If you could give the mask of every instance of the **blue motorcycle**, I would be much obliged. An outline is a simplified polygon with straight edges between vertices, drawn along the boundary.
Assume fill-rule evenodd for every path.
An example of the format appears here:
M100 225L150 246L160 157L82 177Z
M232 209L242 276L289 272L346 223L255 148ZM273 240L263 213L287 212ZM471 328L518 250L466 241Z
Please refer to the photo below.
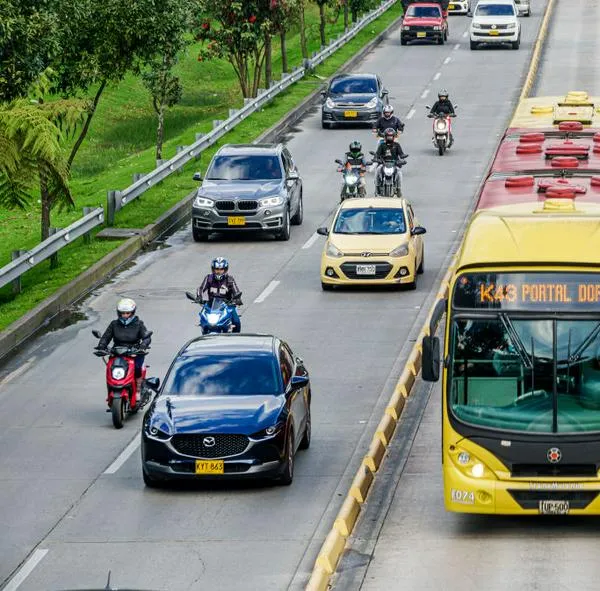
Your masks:
M219 297L215 297L210 304L201 302L196 296L186 291L186 297L196 303L203 306L199 314L200 320L200 325L203 335L211 334L228 333L232 332L233 325L232 322L232 314L237 304ZM237 295L238 299L242 295L241 292Z

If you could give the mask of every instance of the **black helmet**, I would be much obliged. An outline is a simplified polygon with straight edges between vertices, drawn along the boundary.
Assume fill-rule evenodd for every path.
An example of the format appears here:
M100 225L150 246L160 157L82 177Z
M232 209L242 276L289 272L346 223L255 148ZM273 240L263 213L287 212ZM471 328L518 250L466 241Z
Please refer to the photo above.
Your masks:
M352 141L349 146L349 150L350 154L354 157L358 157L362 152L362 146L360 142L358 141Z
M447 100L449 96L449 94L447 90L445 89L441 89L438 94L438 99L441 100Z
M392 128L386 128L384 132L384 138L386 143L390 143L394 141L396 134L395 130Z

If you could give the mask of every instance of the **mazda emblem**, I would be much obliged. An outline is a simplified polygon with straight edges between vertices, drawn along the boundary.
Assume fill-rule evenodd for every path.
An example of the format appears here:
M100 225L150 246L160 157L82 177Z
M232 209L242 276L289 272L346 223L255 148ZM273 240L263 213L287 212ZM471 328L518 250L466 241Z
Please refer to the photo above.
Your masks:
M203 446L206 447L210 448L215 446L216 442L214 437L204 437L202 443L203 441Z
M562 453L559 448L555 447L551 448L547 451L547 458L550 463L557 463L561 461L562 457Z

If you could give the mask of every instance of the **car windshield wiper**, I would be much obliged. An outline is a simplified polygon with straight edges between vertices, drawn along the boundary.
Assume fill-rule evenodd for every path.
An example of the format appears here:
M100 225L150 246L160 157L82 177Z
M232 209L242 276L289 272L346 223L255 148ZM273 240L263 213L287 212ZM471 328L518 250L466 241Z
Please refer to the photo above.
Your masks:
M532 360L530 359L522 342L510 318L504 313L500 313L499 316L502 323L508 335L510 340L522 362L527 368L532 368L533 364Z
M598 322L594 328L590 331L576 350L572 354L568 354L568 364L574 363L580 360L585 350L593 343L600 332L600 322ZM569 349L570 347L570 332L569 330Z

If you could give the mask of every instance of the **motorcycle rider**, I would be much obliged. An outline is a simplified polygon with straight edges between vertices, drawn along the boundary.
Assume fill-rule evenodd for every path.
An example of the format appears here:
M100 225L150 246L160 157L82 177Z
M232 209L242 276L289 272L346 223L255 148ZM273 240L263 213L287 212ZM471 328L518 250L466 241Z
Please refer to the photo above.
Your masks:
M399 118L393 115L394 111L392 105L384 105L382 116L378 120L373 130L377 135L382 137L387 129L393 129L396 134L403 132L405 125ZM404 156L404 153L401 147L400 148Z
M141 349L146 349L150 347L151 337L143 322L136 314L136 304L134 300L130 298L121 298L117 304L117 319L111 322L99 341L95 349L102 350L106 350L112 340L115 347L123 347L139 345ZM139 354L135 356L135 372L136 386L138 393L142 394L142 379L141 375L145 358L145 354Z
M211 273L207 274L202 283L197 290L197 297L203 304L207 303L211 305L214 298L219 297L229 301L233 301L237 305L242 305L240 292L233 276L228 273L229 265L228 261L223 257L216 257L211 264ZM232 332L237 333L241 332L241 321L235 307L231 308L232 322Z
M362 152L362 146L360 142L355 140L349 144L349 150L345 155L343 169L348 165L353 168L357 168L360 174L359 179L359 192L366 196L366 182L363 174L366 172L367 164L366 158ZM342 193L344 189L342 186Z
M453 104L449 99L449 95L447 89L441 89L438 94L438 101L435 102L430 111L429 117L442 116L448 116L455 117L456 115ZM449 135L449 141L448 148L453 144L453 136L451 132Z
M396 176L396 189L398 197L402 196L401 190L400 167L405 164L404 158L409 155L404 154L399 144L395 141L395 134L394 129L390 128L385 130L384 135L384 142L379 145L374 159L379 163L376 174L376 194L381 196L383 184L383 166L385 161L392 160L398 168Z

